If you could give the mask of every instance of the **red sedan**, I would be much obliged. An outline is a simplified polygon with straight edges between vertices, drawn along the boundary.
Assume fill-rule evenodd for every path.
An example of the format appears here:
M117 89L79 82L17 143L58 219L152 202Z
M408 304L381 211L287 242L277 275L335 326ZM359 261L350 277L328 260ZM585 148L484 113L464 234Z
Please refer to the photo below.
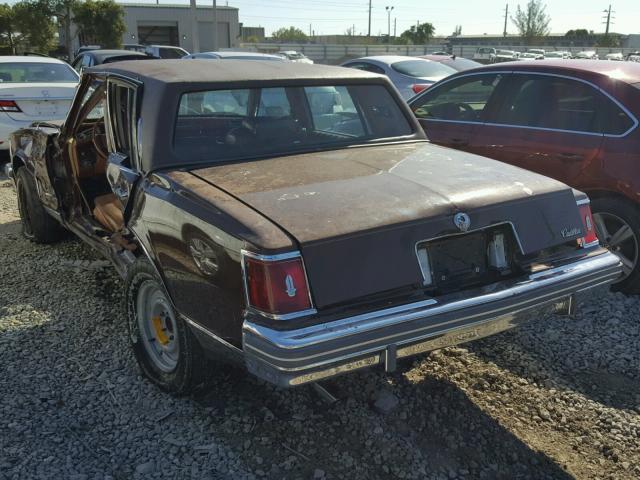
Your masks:
M626 274L615 288L627 293L640 293L640 131L638 127L640 115L640 64L629 62L547 60L502 63L458 73L436 84L408 102L432 142L496 159L553 177L590 194L599 239L621 258Z

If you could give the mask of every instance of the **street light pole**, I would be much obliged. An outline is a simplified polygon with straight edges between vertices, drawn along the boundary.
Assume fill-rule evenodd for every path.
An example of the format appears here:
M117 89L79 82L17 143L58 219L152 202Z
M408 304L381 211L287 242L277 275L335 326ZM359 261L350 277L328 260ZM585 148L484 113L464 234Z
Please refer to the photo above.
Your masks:
M386 6L385 8L387 12L388 16L388 36L389 40L391 36L390 34L391 32L391 28L390 19L391 13L394 8L393 6Z
M369 0L368 20L368 32L367 36L371 37L371 18L372 4L372 0Z
M217 1L213 0L213 51L217 51L218 49L218 32L217 11Z
M190 0L190 8L192 28L191 27L192 45L192 51L198 53L196 52L200 52L199 39L197 18L196 5L196 0Z

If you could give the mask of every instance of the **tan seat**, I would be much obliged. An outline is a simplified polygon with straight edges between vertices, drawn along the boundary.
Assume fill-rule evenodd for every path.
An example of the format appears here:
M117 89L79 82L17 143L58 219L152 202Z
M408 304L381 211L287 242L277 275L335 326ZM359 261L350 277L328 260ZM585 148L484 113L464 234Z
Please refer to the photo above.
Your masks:
M93 210L94 218L109 231L116 232L121 231L124 227L123 207L119 199L112 193L96 197L94 201L95 206Z

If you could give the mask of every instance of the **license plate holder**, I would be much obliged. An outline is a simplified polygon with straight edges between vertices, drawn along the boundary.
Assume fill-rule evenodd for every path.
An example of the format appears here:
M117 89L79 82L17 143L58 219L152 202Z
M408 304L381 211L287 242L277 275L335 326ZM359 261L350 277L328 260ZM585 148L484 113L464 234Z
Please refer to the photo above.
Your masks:
M439 288L462 287L479 282L488 277L489 271L487 257L487 236L485 232L477 232L429 242L419 248L426 248L430 261L434 284Z

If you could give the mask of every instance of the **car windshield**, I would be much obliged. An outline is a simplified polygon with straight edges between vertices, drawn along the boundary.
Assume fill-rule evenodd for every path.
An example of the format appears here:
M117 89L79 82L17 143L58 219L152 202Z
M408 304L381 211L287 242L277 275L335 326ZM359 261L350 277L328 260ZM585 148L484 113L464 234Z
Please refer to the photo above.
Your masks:
M434 62L426 60L405 60L391 64L391 68L397 72L407 76L420 78L439 77L443 77L448 76L456 72L454 69L438 62Z
M453 58L447 59L442 61L442 63L453 68L454 70L458 71L462 71L482 66L483 65L470 59L463 58L457 57L459 58Z
M76 82L80 79L75 71L69 66L65 64L40 62L29 63L25 62L18 62L14 63L0 63L0 83L53 83Z
M248 158L305 151L330 149L408 136L414 133L412 125L387 88L381 85L327 86L286 87L216 90L186 93L182 95L175 124L174 147L176 154L192 162L216 160L220 162L240 158Z

